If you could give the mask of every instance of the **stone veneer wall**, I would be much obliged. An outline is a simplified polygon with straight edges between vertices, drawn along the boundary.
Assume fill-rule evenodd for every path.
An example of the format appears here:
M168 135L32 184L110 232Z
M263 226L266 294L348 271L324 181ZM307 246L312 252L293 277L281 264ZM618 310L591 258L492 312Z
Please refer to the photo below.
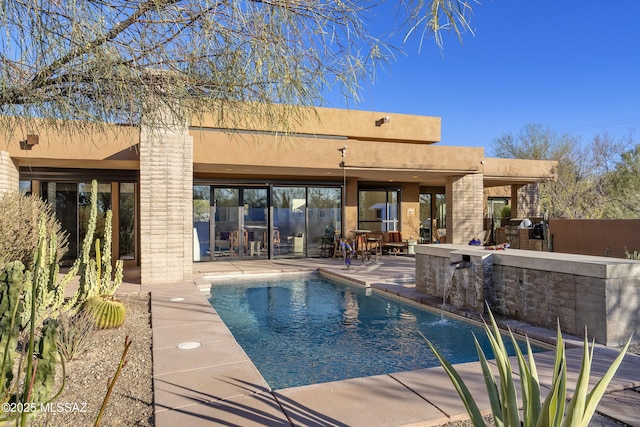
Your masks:
M140 187L141 283L146 284L160 284L175 283L190 280L192 276L193 244L193 216L192 212L193 172L193 138L187 134L189 129L185 126L159 130L142 127L140 139Z
M9 155L9 153L5 151L0 151L0 195L7 191L18 191L19 187L19 173L18 169Z
M493 292L493 258L488 254L459 251L453 251L446 257L433 256L427 257L416 255L416 287L418 291L434 296L443 297L443 303L481 313L485 311L485 300L492 299ZM460 262L465 263L463 268L457 268L452 263ZM469 256L469 261L464 261L463 255Z
M416 249L416 290L433 296L443 297L446 281L452 270L449 264L457 259L461 253L484 255L482 263L474 262L472 268L452 271L460 277L451 279L447 302L461 308L483 313L484 307L477 301L487 301L496 314L554 330L559 322L563 332L583 337L586 326L590 338L607 345L618 345L624 343L633 332L635 342L640 342L640 263L636 261L566 254L535 252L518 250L490 251L457 245L419 245ZM476 277L468 277L472 272Z

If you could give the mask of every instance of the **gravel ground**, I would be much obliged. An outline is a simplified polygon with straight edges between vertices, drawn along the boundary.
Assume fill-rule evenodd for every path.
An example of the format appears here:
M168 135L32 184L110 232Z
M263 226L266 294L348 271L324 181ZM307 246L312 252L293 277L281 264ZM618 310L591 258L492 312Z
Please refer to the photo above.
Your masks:
M53 402L69 404L70 411L40 413L33 424L40 426L90 426L94 424L107 390L107 381L113 377L124 349L125 336L132 340L127 356L127 362L116 382L101 421L101 426L153 426L153 416L152 353L151 349L152 337L148 294L132 294L117 296L126 306L126 319L122 328L98 331L93 335L91 349L69 362L66 367L66 383L63 393Z
M39 415L33 425L42 426L86 426L93 425L107 390L107 382L114 374L124 347L125 336L133 340L127 356L127 363L116 383L101 422L101 426L153 426L153 416L152 351L151 353L152 337L149 306L149 295L119 295L128 310L125 323L121 328L95 332L90 350L68 363L66 370L66 385L62 395L56 399L55 403L76 404L73 411L52 412ZM614 427L623 425L596 414L589 426ZM464 427L473 425L468 421L449 422L443 425L447 427ZM630 351L640 355L640 344L631 346ZM486 416L485 421L489 426L493 425L492 416Z

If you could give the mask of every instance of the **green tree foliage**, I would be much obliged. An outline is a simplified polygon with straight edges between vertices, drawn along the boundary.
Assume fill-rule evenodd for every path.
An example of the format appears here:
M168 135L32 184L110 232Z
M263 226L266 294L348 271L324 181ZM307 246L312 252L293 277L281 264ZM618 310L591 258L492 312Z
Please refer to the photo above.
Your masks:
M347 96L355 98L362 83L373 76L378 65L393 58L395 50L379 35L371 33L367 22L381 2L371 1L198 0L61 0L5 1L0 11L0 127L6 132L12 132L18 119L27 119L27 127L33 129L40 123L29 119L45 117L47 126L71 126L76 130L109 122L138 125L142 117L151 126L166 118L167 109L178 124L188 123L196 114L215 111L226 119L249 121L256 118L277 128L290 121L298 109L273 108L274 104L317 106L326 87L339 86ZM398 5L398 21L406 32L435 37L441 44L440 29L448 28L460 35L469 28L472 0L405 0ZM241 123L228 123L229 127L237 127ZM242 114L226 114L241 109ZM80 120L61 122L54 119Z
M615 201L615 205L618 211L620 217L631 218L636 218L640 217L640 145L637 145L630 150L623 153L615 169L610 176L613 196Z
M632 134L616 140L606 133L597 136L589 143L583 144L579 138L566 134L558 134L540 125L528 124L516 135L506 134L495 140L493 146L495 156L505 158L514 158L540 160L557 160L556 176L557 180L540 184L541 205L546 208L548 216L557 218L562 217L575 219L590 218L618 218L621 213L614 202L613 189L611 182L611 175L616 168L616 161L630 144L633 138Z
M519 131L517 135L509 134L504 134L493 142L493 147L494 156L502 158L541 160L561 160L570 157L572 149L576 146L578 142L575 138L565 134L559 135L546 128L539 124L527 124Z

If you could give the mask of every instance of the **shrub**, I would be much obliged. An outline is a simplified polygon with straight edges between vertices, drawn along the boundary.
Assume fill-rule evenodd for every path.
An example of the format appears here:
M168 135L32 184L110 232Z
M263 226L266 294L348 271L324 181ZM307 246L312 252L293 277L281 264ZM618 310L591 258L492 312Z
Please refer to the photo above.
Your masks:
M92 316L83 311L79 311L75 316L68 312L61 314L58 319L59 323L58 334L56 341L58 350L65 361L69 361L80 355L90 348L91 342L96 330L95 327L95 322Z
M41 215L45 215L45 226L48 236L55 233L58 260L67 252L68 245L67 238L67 233L63 231L60 223L55 217L50 205L38 196L25 194L20 192L6 192L0 196L0 210L2 214L0 218L0 270L10 261L21 261L29 269L33 269L33 259L38 247L38 222Z
M625 254L627 259L636 260L640 260L640 251L634 249L633 252L629 251L625 246Z

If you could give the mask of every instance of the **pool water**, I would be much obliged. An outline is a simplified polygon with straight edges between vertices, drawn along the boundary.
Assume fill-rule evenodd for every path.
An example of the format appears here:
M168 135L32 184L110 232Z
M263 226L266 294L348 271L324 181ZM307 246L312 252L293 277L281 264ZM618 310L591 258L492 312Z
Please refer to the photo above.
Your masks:
M422 332L453 364L479 360L472 337L475 333L488 358L492 356L489 343L483 328L463 321L451 319L409 303L404 303L368 289L338 283L316 276L296 276L284 278L265 278L212 284L210 300L212 305L268 383L274 390L317 383L439 366L439 363L418 332ZM533 348L538 352L544 348Z

